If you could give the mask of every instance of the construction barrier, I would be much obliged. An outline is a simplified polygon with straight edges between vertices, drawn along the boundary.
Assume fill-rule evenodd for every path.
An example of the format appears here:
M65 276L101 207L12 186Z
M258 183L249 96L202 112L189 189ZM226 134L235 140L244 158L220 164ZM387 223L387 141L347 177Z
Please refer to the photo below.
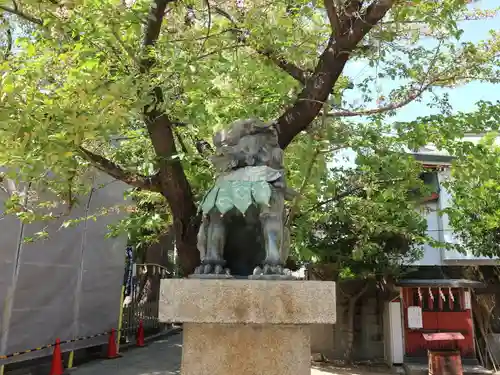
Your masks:
M0 360L4 360L13 357L18 356L29 353L42 350L53 347L56 345L57 341L55 343L49 344L35 348L9 354L5 355L0 355ZM97 337L104 336L109 334L109 332L102 332L104 333L94 334L96 335L85 336L74 339L62 341L59 341L59 344L62 345L75 342L92 339Z
M136 284L135 282L127 302L124 297L124 286L121 291L120 308L118 327L92 335L78 337L73 339L63 340L58 339L53 343L0 356L0 375L3 375L5 360L35 352L54 348L53 359L54 372L50 375L58 375L59 369L55 363L59 363L58 353L64 345L72 343L90 340L103 336L109 336L107 358L115 358L119 356L120 344L130 344L135 342L136 347L145 347L145 339L164 331L171 326L159 322L159 285L161 280L172 276L166 268L157 264L135 264ZM73 368L74 348L67 348L69 355L67 368ZM21 357L16 362L25 360ZM28 357L27 360L33 359Z
M112 329L109 331L89 336L80 337L75 339L67 340L62 341L58 339L53 343L27 350L8 354L6 355L0 355L0 360L4 360L12 357L19 356L37 351L55 347L57 345L61 346L67 344L79 341L87 340L102 336L109 336L108 345L109 346L111 342L115 342L115 349L116 347L116 339L117 329ZM143 328L141 333L140 324L137 328L137 336L142 336L142 340L144 340L144 335Z
M54 341L57 336L63 339L89 335L117 326L118 306L123 279L125 262L123 251L127 240L126 236L108 238L109 226L117 223L128 214L119 208L124 204L123 193L129 188L106 175L89 171L87 183L92 187L86 194L74 196L81 204L76 205L68 212L43 225L39 222L27 222L14 215L2 217L0 235L0 327L0 355L18 352ZM35 184L17 181L11 181L25 198L36 196L38 202L51 202L55 199L48 192L36 190ZM35 350L21 356L13 356L0 361L11 368L23 367L23 364L14 365L18 362L36 361L51 355L51 349ZM106 344L106 337L99 337L92 340L75 342L64 346L68 350L78 351ZM43 228L47 230L48 237L38 241L25 241ZM8 199L8 195L0 188L0 205ZM74 224L62 231L68 221Z
M65 374L61 346L72 342L86 340L101 336L108 335L108 341L106 355L106 359L115 359L123 356L119 353L117 341L117 330L113 328L109 332L105 332L90 336L81 337L76 339L61 341L58 337L54 343L45 345L40 347L23 351L0 356L0 360L4 360L16 356L20 356L29 353L50 348L54 348L52 354L50 371L49 375L61 375ZM144 326L143 321L140 321L136 334L136 347L145 347ZM68 361L67 369L71 369L73 366L73 361L72 357L73 351L71 351L69 360ZM4 375L5 367L4 365L0 365L0 375Z

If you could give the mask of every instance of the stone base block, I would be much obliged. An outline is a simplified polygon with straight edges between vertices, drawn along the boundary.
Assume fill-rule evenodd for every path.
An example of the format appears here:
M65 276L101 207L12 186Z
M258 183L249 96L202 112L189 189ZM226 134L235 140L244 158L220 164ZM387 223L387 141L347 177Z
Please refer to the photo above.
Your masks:
M334 282L288 280L257 280L235 279L162 279L161 283L159 307L159 318L161 322L247 324L334 324L336 320L336 295Z
M188 375L310 375L310 324L335 324L336 317L335 283L315 281L212 279L164 279L161 285L159 316L162 322L184 322L182 366L181 374Z
M181 374L188 375L310 375L310 350L309 327L297 325L264 325L204 324L186 323L183 329L183 348Z

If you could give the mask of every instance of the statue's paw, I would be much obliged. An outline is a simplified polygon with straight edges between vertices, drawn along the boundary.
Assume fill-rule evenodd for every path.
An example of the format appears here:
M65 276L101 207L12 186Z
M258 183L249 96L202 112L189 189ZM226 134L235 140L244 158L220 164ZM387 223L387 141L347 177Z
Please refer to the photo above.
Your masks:
M268 275L282 275L283 273L283 268L281 265L277 265L265 264L263 268L263 274Z
M294 278L290 270L286 269L282 265L264 264L262 268L258 267L254 268L253 274L248 279L259 280L259 279L266 280L290 280L294 279Z
M195 269L194 274L201 275L230 275L230 271L228 268L224 268L222 265L218 264L214 265L215 264L206 263L208 264L203 264L199 266Z
M224 268L219 264L214 265L210 264L206 264L205 266L204 264L203 274L215 274L217 275L224 274Z
M263 267L263 271L261 272L265 275L267 275L274 274L273 270L273 266L268 264L266 264Z
M293 275L289 269L285 268L281 265L271 265L267 264L263 266L262 274L267 275L274 275L289 276Z
M204 265L202 274L211 274L212 272L212 267L213 269L212 265L208 264Z
M229 268L224 268L222 264L204 263L196 268L193 274L188 277L194 278L209 279L223 279L232 278Z
M254 276L261 275L263 274L263 271L261 267L258 266L254 268L253 273Z

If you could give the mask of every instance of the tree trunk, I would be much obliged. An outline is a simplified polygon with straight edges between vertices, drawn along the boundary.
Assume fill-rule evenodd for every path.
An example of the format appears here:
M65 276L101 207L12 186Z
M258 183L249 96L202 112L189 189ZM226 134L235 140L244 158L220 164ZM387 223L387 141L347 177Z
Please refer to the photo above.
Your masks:
M166 199L173 217L174 234L180 262L184 275L190 274L199 262L199 254L196 247L197 230L199 226L197 218L197 211L190 185L185 174L181 163L177 156L173 125L172 121L164 111L159 109L164 102L164 97L161 87L154 87L150 94L154 101L144 107L143 113L148 132L157 157L159 172L158 178L161 192ZM143 45L144 49L144 55L140 63L141 73L147 74L157 62L150 50L154 48L158 39L168 4L176 0L154 0L151 6L145 33Z
M199 263L199 253L196 246L197 234L200 222L190 186L180 162L176 160L160 161L160 174L159 176L163 194L166 199L173 217L173 224L176 246L182 271L185 276L191 273ZM161 116L153 122L149 124L148 129L153 140L153 145L157 154L164 158L176 153L170 121L164 117Z
M357 302L363 295L367 290L369 286L368 281L365 281L363 286L361 290L357 293L351 297L350 296L348 306L347 325L346 346L344 356L345 361L348 363L352 362L352 356L354 340L354 331L355 311Z
M196 216L192 218L193 223L187 226L186 231L184 231L180 225L175 225L174 234L175 232L175 240L177 251L179 264L180 264L182 275L186 276L190 274L194 271L194 268L198 266L200 262L200 255L196 245L197 245L197 233L200 222Z
M173 227L175 238L175 245L177 250L178 258L183 276L191 274L200 261L199 252L196 245L197 241L197 234L200 223L200 219L197 214L197 209L195 205L189 184L185 176L181 164L177 162L168 166L168 172L161 173L160 177L163 188L163 194L167 201L173 216Z

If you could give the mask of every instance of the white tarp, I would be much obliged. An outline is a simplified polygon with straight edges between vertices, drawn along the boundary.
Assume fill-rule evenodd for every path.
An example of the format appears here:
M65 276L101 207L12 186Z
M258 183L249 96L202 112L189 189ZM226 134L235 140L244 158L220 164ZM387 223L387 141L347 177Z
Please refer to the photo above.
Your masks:
M115 223L123 213L100 216L96 219L82 220L76 227L60 228L63 222L72 218L85 218L101 211L103 207L110 207L124 203L123 192L128 186L100 175L93 184L95 190L86 197L80 197L78 205L74 207L69 215L49 223L38 223L23 225L16 217L0 215L0 301L1 305L0 338L0 355L6 355L50 344L59 338L63 341L105 332L117 327L118 321L121 286L123 282L126 238L112 239L105 238L108 224ZM63 351L96 345L107 342L107 336L101 336L95 339L79 341L61 346ZM51 354L51 348L2 360L0 364L22 361ZM48 239L27 243L20 239L44 229L50 234ZM0 205L3 212L3 203L8 196L6 192L0 190Z

